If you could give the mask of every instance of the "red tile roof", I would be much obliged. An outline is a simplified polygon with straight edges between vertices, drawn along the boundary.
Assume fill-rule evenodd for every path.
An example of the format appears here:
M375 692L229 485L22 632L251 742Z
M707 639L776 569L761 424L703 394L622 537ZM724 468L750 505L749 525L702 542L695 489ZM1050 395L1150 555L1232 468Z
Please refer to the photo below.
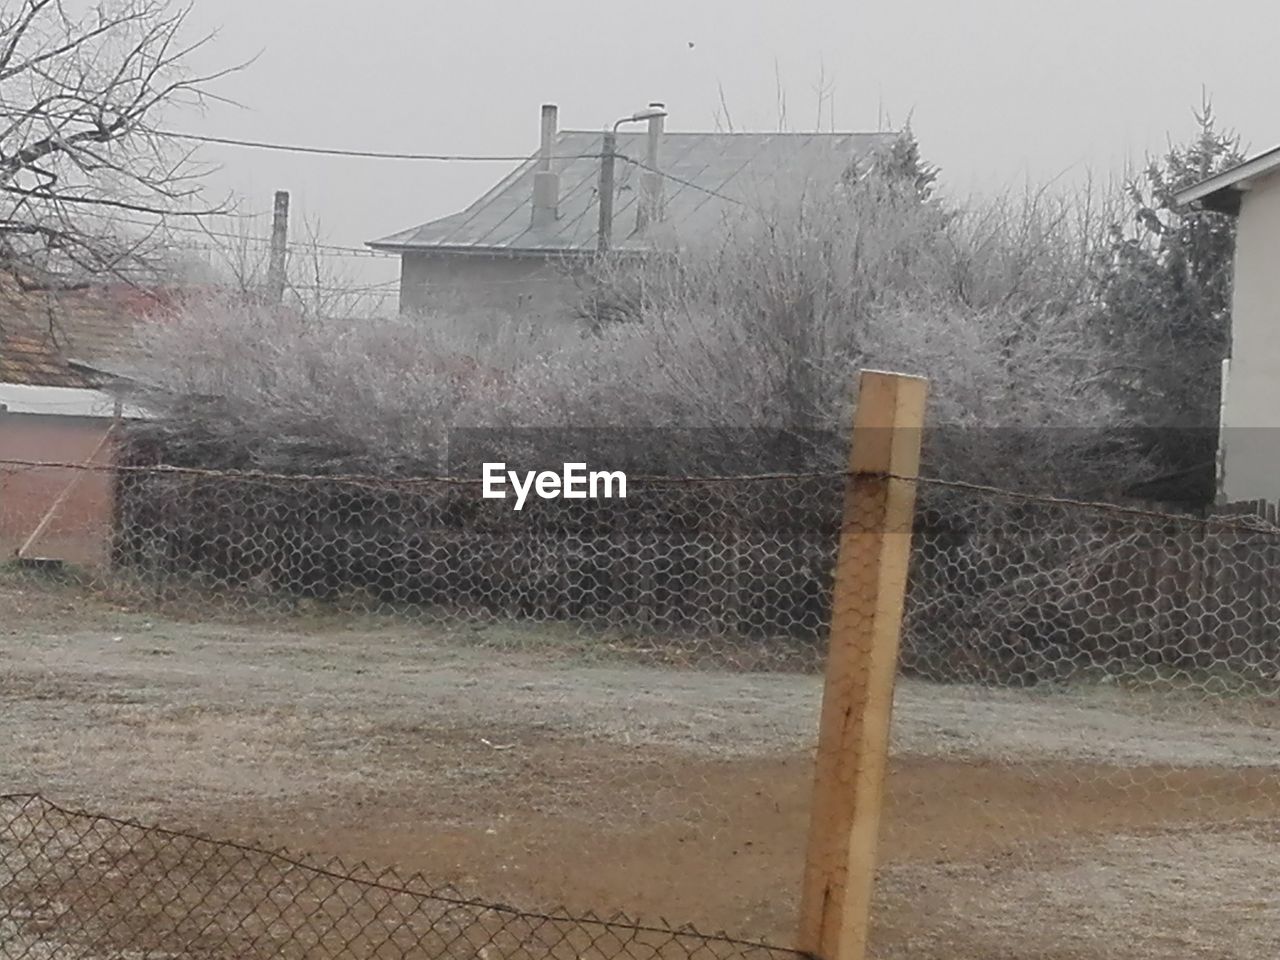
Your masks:
M109 371L132 366L143 350L136 334L144 323L174 307L177 298L170 293L143 290L123 284L97 286L71 290L23 290L10 278L0 278L0 382L53 386L89 386L89 378L69 365L72 360Z
M89 377L73 368L47 343L41 339L26 336L0 334L0 383L40 386L87 388L95 386Z

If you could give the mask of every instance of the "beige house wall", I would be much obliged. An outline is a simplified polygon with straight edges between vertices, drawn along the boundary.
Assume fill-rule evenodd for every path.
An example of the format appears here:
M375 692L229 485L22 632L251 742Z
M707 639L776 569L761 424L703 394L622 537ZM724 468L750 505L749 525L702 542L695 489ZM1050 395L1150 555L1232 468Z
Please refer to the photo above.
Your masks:
M1238 221L1233 285L1231 346L1223 393L1222 432L1220 441L1221 497L1226 502L1255 499L1280 500L1280 172L1258 182L1244 194Z
M516 317L542 323L563 322L572 319L577 293L572 263L557 257L475 254L459 252L403 253L401 266L400 307L402 313L439 313L460 318L473 325L485 324L498 317Z

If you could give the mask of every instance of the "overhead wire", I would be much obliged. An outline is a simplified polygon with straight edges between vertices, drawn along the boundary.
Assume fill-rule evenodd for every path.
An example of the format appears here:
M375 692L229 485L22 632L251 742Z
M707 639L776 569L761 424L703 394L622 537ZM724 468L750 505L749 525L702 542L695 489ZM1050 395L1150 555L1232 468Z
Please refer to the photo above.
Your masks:
M367 251L330 244L314 243L307 241L289 241L288 248L305 253L316 251L335 256L370 256L381 259L396 259L400 254L378 251ZM545 283L561 283L565 280L560 277L529 277L509 279L479 279L451 284L431 283L432 290L456 289L461 290L476 286L515 286ZM166 229L206 235L265 247L271 244L270 238L239 235L213 230L202 230L190 227L170 227ZM197 241L182 241L182 249L215 252L226 252L226 247L211 243L201 243ZM395 279L371 286L378 287L399 286L401 280ZM136 221L124 221L145 226L154 226ZM335 286L328 289L341 289Z
M518 155L421 153L389 151L377 151L324 147L193 134L166 130L156 130L157 134L183 140L274 151L357 158L417 161L470 162L522 162L532 159L529 154ZM551 159L584 159L599 158L601 154L554 155Z
M746 205L740 200L657 168L624 154L615 153L616 158L625 162L632 164L642 170L653 173L682 185L725 201L741 206Z
M158 134L178 139L264 150L344 157L419 161L504 162L524 162L535 159L538 155L492 154L443 154L358 150L346 148L334 148L194 134L175 131L159 130ZM743 205L742 201L653 166L615 150L613 156L617 159L690 188L738 205ZM603 159L604 153L579 153L575 154L553 154L549 159Z
M164 130L156 130L159 135L196 142L229 145L246 148L356 158L419 161L487 161L526 162L534 158L528 155L419 153L411 152L359 150L253 140ZM247 236L211 228L202 224L198 226L175 225L164 221L147 222L120 217L118 221L152 229L198 235L241 243L270 244L269 238ZM315 241L289 241L288 248L324 255L367 258L395 258L400 255L394 252ZM739 206L743 205L743 201L656 167L616 150L612 153L615 159L688 188ZM544 282L560 282L558 278L529 278L525 279L480 281L484 284L522 284ZM555 155L551 159L603 159L603 153L582 153L578 154ZM268 215L263 213L235 215L244 219L256 219ZM189 247L216 250L217 246L188 243ZM574 223L588 212L585 208Z
M525 162L536 159L537 155L515 154L424 153L420 152L364 150L266 141L158 129L153 131L156 135L194 142L282 152L353 158L413 161L462 162ZM742 205L742 201L645 163L615 150L613 154L615 158L679 184L735 204ZM549 159L603 159L604 153L553 154ZM0 109L0 114L15 115L13 111ZM60 115L46 112L47 117Z
M200 235L239 242L270 245L270 238L245 235L203 227L176 225L161 221L149 222L124 218L116 218L117 222L160 230ZM393 258L399 255L392 252L340 245L316 241L288 241L289 247L311 251L332 252L337 254L379 258ZM218 249L210 244L209 249ZM256 217L262 215L254 214L249 216Z

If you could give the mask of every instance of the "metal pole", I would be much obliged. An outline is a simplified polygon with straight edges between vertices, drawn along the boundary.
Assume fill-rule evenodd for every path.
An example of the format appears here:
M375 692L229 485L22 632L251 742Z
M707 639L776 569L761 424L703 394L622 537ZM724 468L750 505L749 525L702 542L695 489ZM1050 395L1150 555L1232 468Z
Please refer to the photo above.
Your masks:
M605 130L603 137L603 142L598 190L599 196L599 219L597 245L597 252L606 253L611 246L613 218L614 177L616 149L616 132Z
M287 252L289 205L290 195L286 190L275 192L267 283L267 295L270 303L279 305L282 301L285 285Z

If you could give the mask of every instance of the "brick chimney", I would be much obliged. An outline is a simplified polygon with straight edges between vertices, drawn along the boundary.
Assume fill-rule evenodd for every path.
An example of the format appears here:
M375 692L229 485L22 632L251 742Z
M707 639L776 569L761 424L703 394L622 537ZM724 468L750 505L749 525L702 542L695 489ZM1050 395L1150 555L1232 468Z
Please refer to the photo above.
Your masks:
M648 121L645 165L650 169L642 170L640 197L637 206L637 217L636 228L637 232L643 231L648 224L660 222L664 217L664 187L663 178L660 172L660 150L661 140L665 130L665 115L652 117ZM658 102L650 102L649 107L656 110L665 110L665 104Z
M558 126L558 107L553 104L544 104L541 108L541 135L539 155L534 175L532 205L532 227L543 227L552 225L558 218L559 174L552 169L552 160L555 148Z

